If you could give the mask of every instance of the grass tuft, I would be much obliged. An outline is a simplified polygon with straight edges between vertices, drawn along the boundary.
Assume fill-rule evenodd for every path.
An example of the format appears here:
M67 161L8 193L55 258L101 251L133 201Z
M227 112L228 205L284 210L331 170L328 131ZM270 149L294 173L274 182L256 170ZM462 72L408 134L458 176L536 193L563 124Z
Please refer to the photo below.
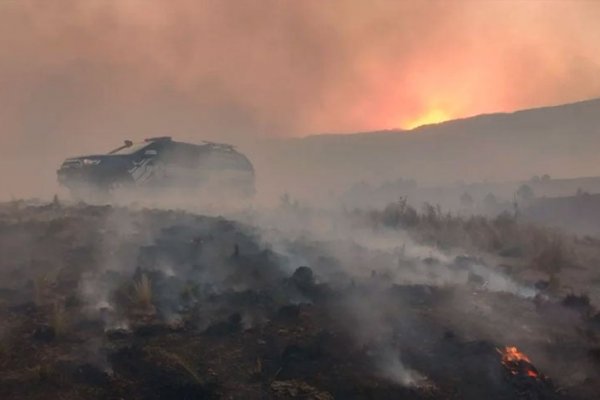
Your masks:
M205 383L203 381L196 371L196 369L192 363L181 356L177 354L169 352L165 350L161 349L159 353L162 357L170 361L174 365L179 367L188 374L189 377L196 383L201 385Z
M133 286L134 297L134 301L140 306L144 308L152 308L152 287L150 279L143 273L139 281L135 282Z
M59 337L64 336L67 331L68 327L68 319L67 314L63 305L56 303L54 306L51 321L51 325L54 330L56 336Z

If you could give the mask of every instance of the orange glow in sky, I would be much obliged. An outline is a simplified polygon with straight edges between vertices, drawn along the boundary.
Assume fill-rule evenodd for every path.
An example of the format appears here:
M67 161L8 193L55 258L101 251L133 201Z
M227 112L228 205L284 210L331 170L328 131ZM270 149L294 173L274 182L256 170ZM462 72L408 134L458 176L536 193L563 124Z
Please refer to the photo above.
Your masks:
M420 126L440 123L452 119L451 115L441 109L438 108L434 108L429 110L415 118L401 125L402 128L410 130Z
M79 133L95 126L100 132L144 132L146 136L158 136L175 130L209 133L222 140L258 135L301 136L324 132L351 132L414 127L485 113L506 112L600 97L600 1L440 1L432 2L309 0L299 2L226 0L216 2L123 0L38 2L25 0L0 2L0 35L6 43L0 49L0 118L4 128L0 134L0 145L20 147L24 141L38 142L40 136L84 139Z

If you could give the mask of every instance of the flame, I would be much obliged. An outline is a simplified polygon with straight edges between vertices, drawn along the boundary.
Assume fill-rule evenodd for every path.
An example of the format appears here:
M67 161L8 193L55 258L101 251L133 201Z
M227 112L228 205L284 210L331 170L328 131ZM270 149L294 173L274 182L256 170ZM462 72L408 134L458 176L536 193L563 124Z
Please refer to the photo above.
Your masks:
M507 346L502 353L503 355L503 362L513 362L524 361L530 363L531 363L530 359L523 353L518 350L516 346Z
M512 375L516 375L523 373L532 378L538 378L539 374L531 362L528 356L518 350L516 346L507 346L502 350L498 349L498 351L502 357L502 364L509 370Z
M449 113L439 108L434 108L414 119L405 124L405 129L413 129L420 126L439 123L449 120L451 117Z

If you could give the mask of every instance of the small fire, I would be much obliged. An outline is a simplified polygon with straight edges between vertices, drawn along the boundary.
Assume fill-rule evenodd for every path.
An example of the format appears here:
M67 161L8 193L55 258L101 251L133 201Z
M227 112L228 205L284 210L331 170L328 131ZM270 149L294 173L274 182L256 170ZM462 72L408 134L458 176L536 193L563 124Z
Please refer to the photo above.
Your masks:
M522 374L535 379L539 378L540 375L527 356L518 350L516 346L507 346L502 350L498 349L499 354L502 356L501 362L508 370L513 375L518 375Z

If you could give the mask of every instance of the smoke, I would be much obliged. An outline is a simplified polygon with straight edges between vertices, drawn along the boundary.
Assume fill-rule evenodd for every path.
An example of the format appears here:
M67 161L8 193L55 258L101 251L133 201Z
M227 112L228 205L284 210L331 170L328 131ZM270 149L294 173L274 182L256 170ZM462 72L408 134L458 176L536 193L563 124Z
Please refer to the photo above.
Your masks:
M406 367L401 361L398 355L395 355L393 349L389 349L384 354L380 362L379 367L383 376L400 385L405 386L416 386L425 384L425 378L417 372Z
M168 2L125 0L44 2L40 0L0 3L0 145L3 151L0 167L4 196L53 193L56 167L67 155L102 152L127 139L169 134L195 143L203 139L232 142L263 157L256 160L258 176L284 175L270 187L277 196L289 185L298 193L306 188L289 177L261 146L279 147L278 141L266 142L265 138L298 136L315 132L338 132L413 126L437 118L451 118L576 100L599 95L600 35L598 2L466 2L297 2L205 1L180 0ZM127 326L126 312L113 308L115 292L131 295L131 282L150 272L156 303L166 320L173 320L185 306L195 305L199 327L210 327L216 317L241 308L244 315L230 323L262 321L267 311L245 309L247 291L267 289L289 302L312 301L310 296L282 284L302 264L315 271L318 282L341 292L339 303L332 306L356 342L373 349L373 360L381 376L406 386L422 384L424 377L412 369L403 351L416 335L434 335L416 323L403 299L398 300L390 291L406 287L428 300L433 290L458 290L462 296L450 297L446 311L467 326L477 325L477 317L488 317L494 324L475 326L491 338L503 330L520 305L538 293L472 256L460 263L465 249L445 250L415 242L405 231L376 231L355 225L342 212L294 207L275 210L224 210L217 199L206 206L175 197L172 201L208 214L226 213L259 229L260 235L241 234L226 221L215 218L200 219L174 212L159 220L113 211L99 228L100 242L94 242L95 267L83 272L79 292L94 309L109 312L108 326ZM344 165L360 165L361 173L380 174L347 151L337 151L342 163L310 163L309 152L295 150L302 170L322 194L332 187L323 185L319 169L353 178ZM497 311L492 301L503 295L514 295L517 304ZM356 151L379 155L379 149L358 146ZM466 307L477 307L478 316L464 316ZM493 297L473 301L473 292ZM210 296L218 299L213 305L202 302ZM423 163L419 158L412 167L420 171ZM397 158L396 148L385 149Z
M576 100L598 95L599 31L597 24L600 8L596 2L377 2L292 2L208 1L201 4L188 0L169 1L45 1L27 0L0 4L0 103L2 171L19 171L20 180L3 173L6 195L47 193L55 190L53 170L65 155L98 152L118 144L123 139L172 134L184 140L215 139L252 147L256 137L298 135L322 131L336 132L411 126L417 121L427 122L427 115L442 114L448 118Z
M432 299L441 298L444 305L436 323L453 327L452 317L458 321L457 331L469 338L481 335L489 340L510 343L520 343L528 337L520 330L513 330L509 335L502 332L504 326L509 326L518 306L512 305L505 309L494 306L493 302L500 298L513 296L526 304L539 293L532 285L517 280L493 264L495 257L485 253L478 257L466 255L466 249L460 247L442 248L419 243L412 237L409 231L367 227L353 219L351 214L333 209L313 209L293 202L283 202L279 208L255 210L233 217L261 228L261 237L266 246L283 255L286 262L283 268L288 274L300 265L307 265L313 270L318 281L337 291L330 311L359 347L366 348L375 371L380 376L405 387L430 387L430 379L413 365L404 352L419 341L438 340L439 332L428 326L410 311L414 306L415 297L418 304L427 304ZM526 335L543 336L543 325L529 328Z
M466 257L464 248L445 248L423 244L414 239L410 231L374 229L354 219L351 213L328 209L313 209L284 202L279 208L235 210L226 219L174 211L144 209L143 203L128 208L116 207L46 205L14 212L23 222L23 230L29 234L39 231L50 249L40 247L39 239L6 234L2 246L23 240L28 246L13 246L9 259L18 262L33 248L37 256L56 253L56 259L50 258L48 270L57 269L60 276L68 275L63 266L65 253L75 254L65 267L79 278L78 295L92 319L100 318L105 329L142 330L147 322L188 327L207 334L251 328L279 318L281 308L311 302L330 322L320 328L341 332L353 341L361 360L372 374L402 386L426 388L436 381L431 373L436 354L414 354L424 343L433 346L448 336L497 343L537 343L528 347L545 368L552 365L552 356L544 346L561 335L562 324L554 324L558 317L573 326L581 326L576 314L555 303L551 312L537 310L539 299L531 301L536 291L505 273L488 260L498 260L492 253ZM151 283L152 305L144 308L136 297L135 286L146 278ZM34 276L43 265L36 263L37 269L25 268L23 278ZM65 238L76 233L77 241L64 243ZM50 250L66 246L59 253Z

